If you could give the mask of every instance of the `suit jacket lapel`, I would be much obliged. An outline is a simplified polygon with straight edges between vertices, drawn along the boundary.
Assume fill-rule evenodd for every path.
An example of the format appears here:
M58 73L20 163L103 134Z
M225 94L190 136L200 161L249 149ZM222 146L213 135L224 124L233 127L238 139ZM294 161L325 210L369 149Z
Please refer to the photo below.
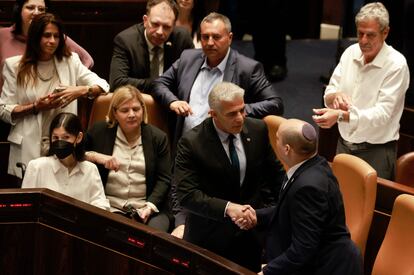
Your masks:
M275 213L271 220L276 216L276 213L278 213L280 206L286 195L290 189L302 172L309 168L309 167L315 165L313 164L319 160L319 156L315 156L304 163L298 168L288 181L285 188L284 189L280 191L278 203L277 204Z
M106 133L104 137L102 137L103 142L102 147L103 148L100 148L104 154L111 155L113 154L113 150L115 143L116 136L117 130L119 126L114 127L112 128L108 128L105 124Z
M164 65L163 70L164 72L171 66L173 62L172 61L172 53L173 47L171 39L171 35L169 39L165 44L164 42Z
M238 82L234 80L236 65L236 52L230 48L230 52L229 55L225 69L224 73L223 80L224 81L236 83Z
M247 127L246 128L246 123L245 123L240 134L240 135L245 153L246 161L246 168L245 175L243 183L248 177L249 179L250 169L253 166L249 164L254 161L252 158L254 149L252 145L252 138ZM244 184L241 185L244 186Z
M145 71L146 75L150 76L150 66L149 53L148 46L146 42L145 34L144 33L145 29L143 23L141 23L137 25L137 30L139 34L136 42L139 48L138 53L140 53L145 62L144 61Z
M71 76L71 75L69 71L69 67L67 64L67 62L59 62L54 56L54 64L55 64L59 80L59 83L62 85L70 86L70 79L67 78Z
M181 77L183 77L187 79L183 85L183 95L178 95L179 98L184 98L182 99L188 102L189 102L191 90L205 58L204 54L200 51L198 58L193 61L192 60L191 70L186 71L186 75Z
M153 137L151 133L151 131L149 131L149 126L142 124L141 127L141 134L143 150L144 154L146 178L147 178L147 183L152 181L148 180L148 179L152 178L152 174L149 172L154 171L154 169L155 161L153 152L155 151L153 145Z
M211 155L215 155L218 156L218 160L220 167L223 167L226 171L230 178L235 179L235 177L234 172L231 165L230 160L224 149L213 123L212 118L209 118L206 122L206 129L208 132L206 135L208 144L206 144L206 148L209 148ZM237 184L238 186L241 184Z

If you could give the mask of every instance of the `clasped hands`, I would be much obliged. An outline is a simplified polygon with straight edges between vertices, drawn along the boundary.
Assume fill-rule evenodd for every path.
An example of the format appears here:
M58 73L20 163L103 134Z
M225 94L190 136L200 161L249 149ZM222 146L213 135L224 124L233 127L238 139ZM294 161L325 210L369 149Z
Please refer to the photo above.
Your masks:
M64 108L79 97L82 96L83 86L64 86L60 85L52 92L47 95L40 98L34 103L36 109L41 111L46 110L54 109L58 107Z
M314 115L312 117L314 121L319 127L324 128L331 128L337 121L340 111L348 111L351 106L351 100L349 96L341 92L336 93L331 95L332 99L331 100L327 100L327 104L329 108L313 109Z
M244 230L248 230L256 226L257 222L257 219L255 210L249 205L242 205L230 202L226 210L226 215L231 218L231 219L240 229Z

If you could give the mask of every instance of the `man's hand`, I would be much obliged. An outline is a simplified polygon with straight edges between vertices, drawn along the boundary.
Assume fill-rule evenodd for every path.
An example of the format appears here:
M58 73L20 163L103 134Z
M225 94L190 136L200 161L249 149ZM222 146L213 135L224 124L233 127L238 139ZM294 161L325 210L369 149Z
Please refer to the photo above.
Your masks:
M324 108L320 109L313 109L313 112L316 114L312 116L312 118L317 125L322 128L331 128L337 121L339 114L340 110L336 110L328 108Z
M181 239L183 239L183 237L185 226L184 224L178 226L172 231L171 235Z
M328 106L332 108L333 109L339 109L344 111L348 111L351 105L351 99L348 95L341 92L336 92L336 93L329 95L328 96Z
M188 102L184 101L173 101L170 105L170 110L174 111L177 115L183 116L187 116L193 114L192 110Z
M250 205L243 205L237 204L230 202L226 210L226 215L231 218L234 223L240 227L240 229L247 230L253 228L257 223L257 219L255 211Z

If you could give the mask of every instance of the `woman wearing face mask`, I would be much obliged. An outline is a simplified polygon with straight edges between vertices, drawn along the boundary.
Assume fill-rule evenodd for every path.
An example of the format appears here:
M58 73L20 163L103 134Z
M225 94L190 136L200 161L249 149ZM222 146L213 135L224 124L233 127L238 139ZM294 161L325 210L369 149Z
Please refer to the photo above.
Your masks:
M17 56L6 59L3 72L4 80L3 91L0 98L0 119L12 125L8 137L10 144L10 150L8 170L9 174L21 177L21 170L16 167L16 163L21 162L27 165L30 160L45 155L49 149L48 129L51 119L60 112L69 112L77 114L77 98L82 97L92 98L103 92L109 91L109 86L107 82L88 69L81 63L77 54L69 51L66 47L62 23L51 13L42 13L33 18L29 30L26 50L23 56Z
M50 0L17 0L13 8L13 14L12 19L13 25L9 27L0 28L0 72L2 71L3 65L6 58L18 55L22 55L25 51L29 27L34 16L43 13L45 13L50 6ZM88 68L92 68L94 63L92 58L89 53L75 42L69 37L65 35L65 43L69 50L78 54L82 63ZM3 84L3 79L0 73L0 94Z
M51 144L48 156L35 159L29 162L25 176L22 184L22 188L47 188L104 209L109 210L109 203L105 196L101 179L98 171L96 165L88 161L84 161L85 154L83 140L83 134L80 121L78 117L71 113L59 113L52 121L50 127L50 140Z
M147 123L147 113L143 98L138 89L130 85L126 85L116 89L113 95L106 121L98 122L89 129L86 141L86 147L88 151L86 155L87 159L97 164L105 188L105 192L111 204L111 211L133 218L150 226L166 232L169 228L170 221L167 209L167 195L169 190L171 167L169 146L166 134L159 129Z

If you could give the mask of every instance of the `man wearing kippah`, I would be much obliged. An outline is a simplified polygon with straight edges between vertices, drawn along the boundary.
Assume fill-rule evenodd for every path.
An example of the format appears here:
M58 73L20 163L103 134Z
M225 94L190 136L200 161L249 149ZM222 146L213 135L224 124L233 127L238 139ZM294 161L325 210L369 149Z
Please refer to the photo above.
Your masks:
M267 263L262 269L262 274L327 274L356 275L363 274L362 258L359 250L350 238L350 234L345 223L345 214L343 202L338 183L326 160L317 154L317 147L318 143L316 131L309 123L291 118L281 124L277 133L276 149L278 157L288 166L287 177L280 191L278 204L273 207L256 210L258 229L265 228L267 232L265 251L265 259ZM236 224L245 229L250 229L249 225L244 226L241 218Z

